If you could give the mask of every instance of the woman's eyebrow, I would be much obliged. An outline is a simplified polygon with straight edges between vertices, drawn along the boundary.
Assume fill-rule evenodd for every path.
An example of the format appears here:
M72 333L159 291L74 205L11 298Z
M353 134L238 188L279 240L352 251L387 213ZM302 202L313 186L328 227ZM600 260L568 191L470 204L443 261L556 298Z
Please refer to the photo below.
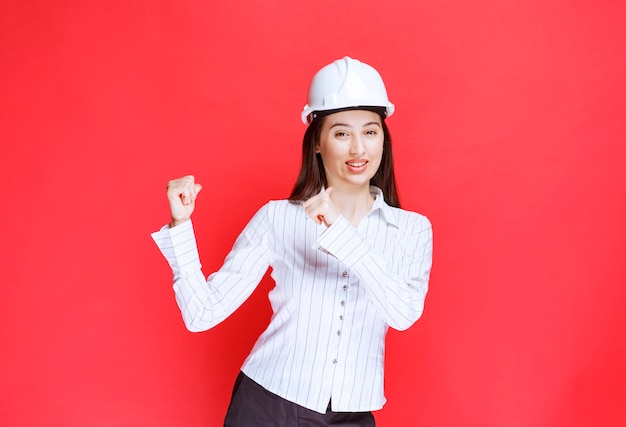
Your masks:
M332 129L334 127L352 127L352 126L346 123L335 123L331 125L329 129Z
M339 123L339 122L331 125L329 129L331 129L334 127L347 127L352 128L353 126L349 124L345 123ZM371 122L366 123L362 126L364 127L372 125L376 125L379 127L381 127L380 123L376 122L377 121L373 121Z
M376 121L371 121L373 122L369 122L365 124L364 124L363 128L364 127L372 125L378 125L376 126L381 127L381 124L380 123Z

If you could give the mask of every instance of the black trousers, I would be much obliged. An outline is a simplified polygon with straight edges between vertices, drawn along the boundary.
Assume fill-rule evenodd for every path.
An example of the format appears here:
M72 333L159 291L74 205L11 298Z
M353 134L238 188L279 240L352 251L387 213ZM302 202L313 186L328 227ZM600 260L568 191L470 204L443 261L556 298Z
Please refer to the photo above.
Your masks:
M241 372L236 379L229 408L224 423L224 427L317 427L332 426L355 427L375 427L375 421L372 412L332 412L329 408L326 414L321 414L288 401L268 391Z

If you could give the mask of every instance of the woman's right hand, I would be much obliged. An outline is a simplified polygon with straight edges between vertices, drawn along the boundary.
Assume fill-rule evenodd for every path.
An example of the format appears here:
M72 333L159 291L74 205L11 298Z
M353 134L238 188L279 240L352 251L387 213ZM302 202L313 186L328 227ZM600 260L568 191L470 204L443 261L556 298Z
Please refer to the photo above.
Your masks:
M167 187L167 196L170 204L171 216L171 220L170 227L174 227L190 219L195 207L195 202L197 195L203 187L199 184L195 183L195 179L193 175L190 175L169 181Z

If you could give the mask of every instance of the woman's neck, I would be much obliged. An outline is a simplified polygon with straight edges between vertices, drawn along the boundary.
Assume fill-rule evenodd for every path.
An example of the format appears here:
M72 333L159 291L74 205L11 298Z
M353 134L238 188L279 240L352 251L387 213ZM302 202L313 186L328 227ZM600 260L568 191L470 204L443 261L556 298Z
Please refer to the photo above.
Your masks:
M351 222L353 226L357 227L361 219L365 217L370 211L374 201L368 187L356 191L353 189L347 189L349 190L334 187L331 196L332 201L337 207L345 218Z

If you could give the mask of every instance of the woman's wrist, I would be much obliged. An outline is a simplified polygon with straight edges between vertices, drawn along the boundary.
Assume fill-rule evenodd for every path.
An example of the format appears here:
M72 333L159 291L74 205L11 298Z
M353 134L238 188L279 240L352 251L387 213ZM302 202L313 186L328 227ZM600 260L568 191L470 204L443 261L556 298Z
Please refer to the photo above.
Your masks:
M172 218L170 223L169 226L171 228L178 226L189 220L189 218L180 220L181 219L176 219Z

